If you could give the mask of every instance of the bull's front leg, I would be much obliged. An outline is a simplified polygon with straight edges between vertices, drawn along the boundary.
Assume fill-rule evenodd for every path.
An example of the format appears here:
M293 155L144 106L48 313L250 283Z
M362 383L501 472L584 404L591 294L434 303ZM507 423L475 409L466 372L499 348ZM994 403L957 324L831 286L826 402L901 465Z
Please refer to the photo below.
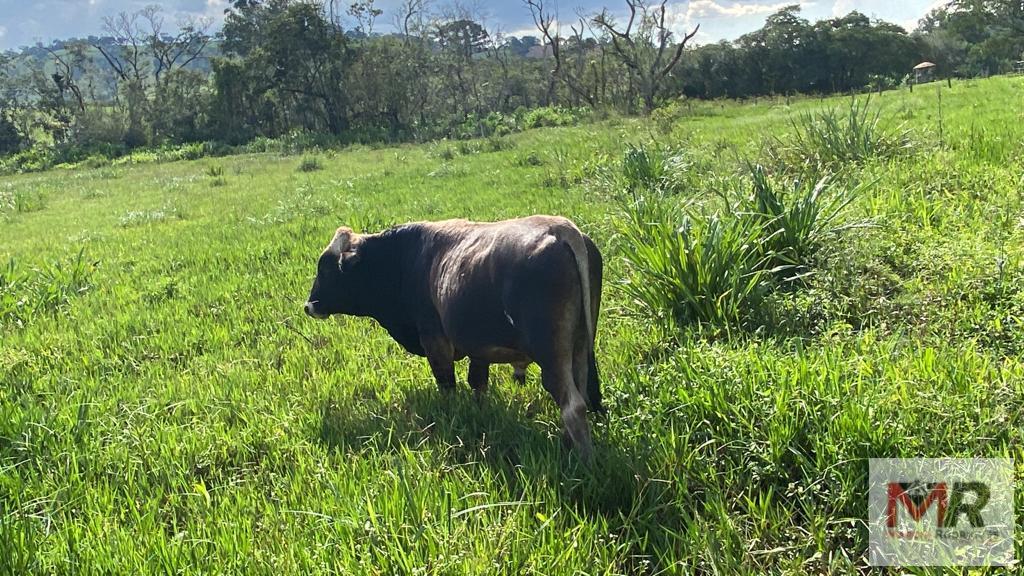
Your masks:
M479 394L483 394L487 390L489 377L489 362L480 359L470 358L468 373L468 383L473 390Z
M527 369L530 363L528 362L517 362L512 364L514 369L513 374L513 381L520 386L526 385Z
M439 390L443 392L453 391L455 387L454 352L454 346L445 336L421 336L421 342Z

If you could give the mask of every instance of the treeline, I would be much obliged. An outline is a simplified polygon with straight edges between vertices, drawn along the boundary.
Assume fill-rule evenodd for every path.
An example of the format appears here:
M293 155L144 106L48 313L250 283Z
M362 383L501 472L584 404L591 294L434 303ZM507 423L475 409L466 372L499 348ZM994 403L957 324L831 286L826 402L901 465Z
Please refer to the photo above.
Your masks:
M549 0L522 0L537 29L536 36L510 37L484 25L482 17L457 5L433 7L425 0L406 0L388 16L370 0L350 4L337 0L233 0L220 32L212 35L209 21L194 18L171 29L157 6L105 18L105 36L35 48L34 59L0 53L0 154L59 154L53 161L72 161L91 154L116 155L136 147L209 141L230 144L307 132L336 142L420 140L499 133L519 129L528 110L548 106L557 122L559 107L641 113L678 97L709 98L846 91L895 85L904 81L913 65L925 58L938 64L939 74L968 76L1008 71L1024 50L1024 4L1017 0L956 0L928 14L915 34L858 13L812 23L801 17L799 6L786 7L768 18L764 27L734 41L688 47L696 29L681 36L669 30L667 1L625 0L624 17L605 10L567 22L558 20Z
M1017 61L1024 60L1024 3L1019 0L955 0L935 9L923 18L913 35L896 25L871 19L855 11L842 17L811 22L801 17L799 5L789 6L768 17L763 28L742 36L735 41L706 45L690 51L675 74L669 90L696 98L743 98L773 94L845 92L867 88L887 88L907 81L912 67L923 61L935 63L940 77L972 77L1011 72Z

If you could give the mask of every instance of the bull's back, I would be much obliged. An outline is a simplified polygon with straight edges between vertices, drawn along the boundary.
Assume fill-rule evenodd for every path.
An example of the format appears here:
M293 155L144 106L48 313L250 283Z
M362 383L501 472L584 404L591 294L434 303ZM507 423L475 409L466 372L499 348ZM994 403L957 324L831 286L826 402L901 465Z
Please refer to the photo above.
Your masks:
M570 221L559 217L535 216L526 218L493 223L476 223L453 221L437 223L435 232L438 249L430 270L433 301L445 333L463 353L472 356L501 356L496 351L523 350L527 344L522 324L527 315L551 315L559 312L567 296L579 293L579 281L573 257L565 242L566 234L581 234Z

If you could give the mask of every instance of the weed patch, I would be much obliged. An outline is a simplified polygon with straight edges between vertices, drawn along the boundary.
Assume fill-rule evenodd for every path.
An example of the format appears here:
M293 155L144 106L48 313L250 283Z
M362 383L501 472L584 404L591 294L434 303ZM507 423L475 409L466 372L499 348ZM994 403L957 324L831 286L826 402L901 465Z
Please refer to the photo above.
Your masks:
M46 197L41 190L17 188L9 185L0 188L0 215L27 213L42 210L46 207Z
M172 206L162 208L157 210L143 211L130 211L121 216L119 223L121 227L131 227L147 225L175 219L182 219L182 215L177 208Z

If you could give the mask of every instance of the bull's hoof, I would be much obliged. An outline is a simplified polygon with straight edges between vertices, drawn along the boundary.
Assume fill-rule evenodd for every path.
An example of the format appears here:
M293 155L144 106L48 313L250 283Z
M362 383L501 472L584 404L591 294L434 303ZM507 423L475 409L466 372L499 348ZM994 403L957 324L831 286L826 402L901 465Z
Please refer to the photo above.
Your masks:
M590 465L593 460L593 446L589 444L577 445L572 439L568 432L563 431L561 435L562 444L565 449L576 456L583 464Z
M571 437L567 431L563 431L561 434L561 441L563 448L569 451L573 451L574 445Z

